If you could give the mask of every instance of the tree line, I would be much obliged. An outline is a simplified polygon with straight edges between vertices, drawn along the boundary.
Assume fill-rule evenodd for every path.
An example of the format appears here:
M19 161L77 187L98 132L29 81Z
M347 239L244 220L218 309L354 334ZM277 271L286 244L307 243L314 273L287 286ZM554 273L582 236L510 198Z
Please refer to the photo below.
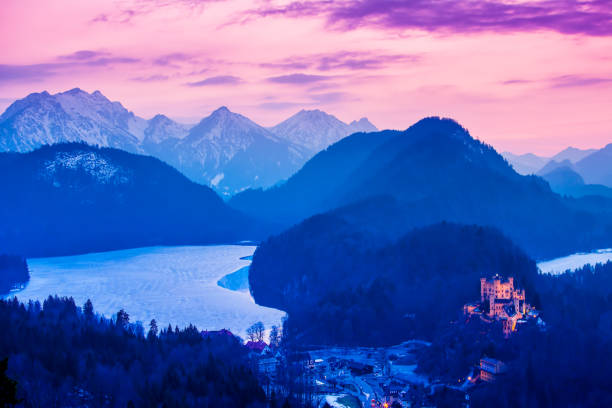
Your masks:
M42 304L38 302L20 303L16 298L0 301L0 325L2 332L0 339L0 359L8 358L8 365L5 375L9 384L16 380L16 393L2 402L8 406L18 400L22 406L46 406L179 407L187 406L210 407L228 406L243 407L263 407L268 403L254 372L254 366L240 340L236 336L211 333L204 335L193 325L182 329L170 327L159 329L153 320L146 331L142 325L130 323L128 312L121 310L111 320L96 315L90 300L81 308L70 298L49 297ZM0 386L7 381L0 379Z

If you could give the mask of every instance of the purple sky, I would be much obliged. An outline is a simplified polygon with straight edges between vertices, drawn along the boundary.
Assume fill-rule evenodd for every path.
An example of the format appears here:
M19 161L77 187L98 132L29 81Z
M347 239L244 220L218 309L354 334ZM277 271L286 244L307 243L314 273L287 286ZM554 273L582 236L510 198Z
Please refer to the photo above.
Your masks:
M264 125L273 125L300 109L320 108L346 121L366 116L380 128L405 128L425 115L453 116L479 138L502 150L551 154L571 144L577 147L600 147L612 141L612 1L595 0L489 1L429 0L297 1L101 0L3 0L0 25L0 109L31 92L58 92L77 87L90 91L98 90L145 118L161 112L181 121L195 122L222 104Z

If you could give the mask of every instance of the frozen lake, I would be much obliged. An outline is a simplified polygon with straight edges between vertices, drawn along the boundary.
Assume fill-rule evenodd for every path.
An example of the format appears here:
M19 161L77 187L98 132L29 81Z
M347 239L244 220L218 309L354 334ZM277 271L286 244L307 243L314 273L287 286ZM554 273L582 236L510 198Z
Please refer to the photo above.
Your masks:
M72 296L80 307L89 297L92 301L95 311L109 317L122 308L128 312L131 322L141 321L147 330L151 319L156 319L159 327L167 327L169 323L183 327L191 323L200 329L217 330L225 328L244 337L245 329L260 320L269 328L273 324L280 325L284 312L256 305L248 291L234 291L220 287L217 280L250 264L250 260L240 259L253 254L256 246L222 245L218 246L153 247L63 257L28 259L32 279L25 289L13 294L23 301L30 299L42 301L50 295Z
M587 264L594 265L598 263L605 263L610 260L612 260L612 249L602 249L589 253L579 253L547 261L541 262L537 264L540 269L543 273L548 273L557 274L562 273L569 269L572 270L579 268Z

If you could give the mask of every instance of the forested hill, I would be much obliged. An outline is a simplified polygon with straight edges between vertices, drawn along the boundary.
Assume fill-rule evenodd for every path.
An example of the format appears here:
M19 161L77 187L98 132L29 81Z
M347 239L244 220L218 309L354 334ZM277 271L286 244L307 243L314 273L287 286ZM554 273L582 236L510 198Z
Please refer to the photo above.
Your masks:
M26 259L19 256L0 254L0 296L9 293L13 289L26 284L30 278L29 270Z
M537 272L536 265L519 248L493 228L443 223L415 230L394 243L379 245L376 237L332 215L314 216L302 224L264 242L255 252L249 275L250 287L256 303L288 311L288 327L300 342L307 344L351 344L367 345L395 344L410 338L429 338L439 325L458 315L465 303L479 298L479 278L497 273L505 276L514 276L527 291L528 296L533 294L532 285Z
M0 361L8 357L8 377L17 381L16 398L26 407L243 407L262 408L267 406L264 393L255 375L246 349L237 337L215 333L205 336L193 325L183 329L158 328L152 323L146 335L141 324L130 324L128 312L121 310L112 321L97 316L91 302L87 302L82 309L75 304L72 298L49 297L42 303L30 301L26 306L16 300L0 300L0 324L2 331L0 338ZM4 382L0 392L0 404L11 395Z
M0 247L4 252L29 256L49 256L153 245L164 245L221 243L261 238L261 228L252 219L229 207L210 188L192 182L175 169L155 158L137 155L110 148L99 148L77 143L46 146L29 153L0 153L0 188L3 197L0 203Z
M382 237L396 239L413 228L443 221L494 226L527 251L530 256L538 259L612 245L612 211L607 200L596 204L593 200L564 198L554 193L543 179L535 176L522 176L516 173L492 147L472 138L468 132L452 119L426 118L402 132L391 131L352 135L317 155L284 185L267 190L247 191L233 198L229 204L243 211L283 222L288 226L317 213L329 211L360 228L374 231Z

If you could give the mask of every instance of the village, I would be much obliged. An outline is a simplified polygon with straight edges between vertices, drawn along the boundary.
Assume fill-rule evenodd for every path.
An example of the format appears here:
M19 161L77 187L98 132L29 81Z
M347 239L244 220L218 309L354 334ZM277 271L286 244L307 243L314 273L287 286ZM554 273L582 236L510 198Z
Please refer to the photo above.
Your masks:
M412 340L390 347L315 347L286 354L278 347L263 342L262 327L258 327L259 335L254 335L246 344L256 362L258 374L268 396L278 395L291 386L294 393L297 387L304 398L313 401L317 407L355 408L360 407L435 407L437 396L441 393L454 402L453 406L470 407L469 391L478 384L491 383L503 379L507 363L485 355L478 359L464 377L451 384L417 373L417 355L431 344L425 341ZM481 279L480 301L466 304L463 308L464 319L479 319L485 323L500 326L504 338L508 338L524 324L534 324L541 328L545 327L536 310L526 302L525 291L516 287L512 276L506 279L496 276Z

